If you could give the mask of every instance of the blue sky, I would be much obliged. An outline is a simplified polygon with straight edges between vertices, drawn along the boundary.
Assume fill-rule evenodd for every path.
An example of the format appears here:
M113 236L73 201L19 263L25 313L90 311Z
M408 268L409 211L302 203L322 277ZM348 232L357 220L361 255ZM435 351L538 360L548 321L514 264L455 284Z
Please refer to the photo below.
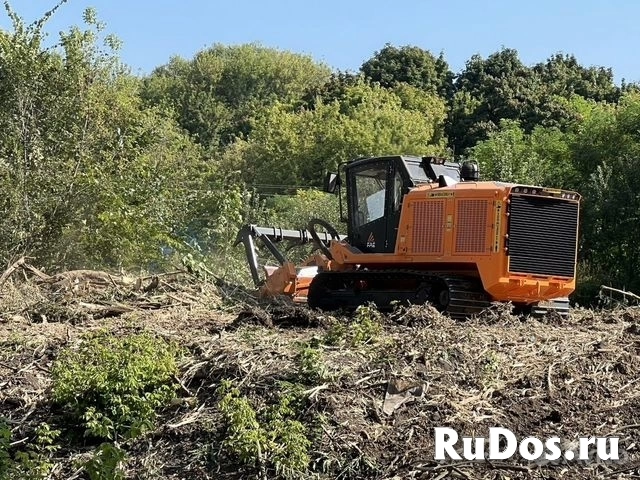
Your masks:
M233 44L252 42L311 55L316 59L340 70L355 70L388 42L396 46L415 45L438 53L442 50L455 73L460 71L469 57L476 53L486 56L503 47L517 48L524 63L529 64L544 60L555 52L574 53L583 65L599 65L613 68L616 80L640 81L640 56L635 50L640 44L640 2L633 0L596 1L592 0L485 1L463 0L322 0L247 0L243 1L165 0L69 0L48 24L48 30L53 37L62 29L82 21L82 12L88 5L96 8L100 19L106 23L108 32L116 35L124 42L121 55L134 73L143 74L164 63L173 55L190 57L199 50L214 43ZM48 0L12 0L13 8L27 20L35 19L55 3ZM3 8L0 12L0 28L10 26Z

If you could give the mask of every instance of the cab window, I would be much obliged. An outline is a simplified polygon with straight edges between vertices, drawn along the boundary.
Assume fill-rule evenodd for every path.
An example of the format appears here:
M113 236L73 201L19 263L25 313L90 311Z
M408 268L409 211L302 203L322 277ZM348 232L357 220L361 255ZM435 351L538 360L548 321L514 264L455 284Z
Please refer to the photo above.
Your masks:
M387 183L387 164L382 164L373 166L355 173L355 191L356 189L355 221L356 227L372 222L384 216L385 198Z
M394 175L393 188L393 212L397 212L400 211L403 192L403 180L400 172L396 170Z

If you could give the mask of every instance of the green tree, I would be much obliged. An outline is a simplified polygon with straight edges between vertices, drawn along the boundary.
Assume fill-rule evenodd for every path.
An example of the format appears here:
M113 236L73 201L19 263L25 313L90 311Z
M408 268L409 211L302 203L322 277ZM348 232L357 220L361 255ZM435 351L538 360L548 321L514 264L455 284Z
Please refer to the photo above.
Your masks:
M589 181L591 174L596 171L597 167L609 159L615 158L626 152L627 148L632 147L624 142L618 123L619 107L615 105L583 100L574 102L574 107L578 113L579 120L574 127L575 133L575 140L572 146L573 161L580 174L580 183L585 184Z
M583 67L574 56L558 54L529 68L520 61L517 51L513 49L503 49L485 58L475 55L468 61L464 69L455 81L455 92L450 113L447 133L456 151L461 153L498 129L501 119L517 120L526 132L531 132L536 126L555 127L564 130L571 127L579 119L573 106L576 97L597 102L614 102L619 98L620 89L614 84L612 70L601 67Z
M587 193L584 210L582 256L598 272L600 283L623 287L637 292L640 287L640 231L637 227L640 221L640 179L635 173L640 166L640 150L636 156L623 156L612 159L598 166L585 187Z
M597 101L615 102L619 98L620 88L615 85L613 72L611 68L598 67L594 66L588 67L581 66L575 56L558 53L550 57L546 62L536 64L533 68L534 73L539 77L550 93L567 98L576 95L589 99Z
M318 85L310 86L303 96L301 107L308 109L313 109L319 103L331 103L335 101L342 102L347 96L349 88L353 87L363 82L364 78L363 74L354 74L346 72L331 73L330 78L324 83Z
M444 152L443 125L445 106L439 98L408 86L399 87L398 93L361 82L354 86L347 88L341 100L328 103L319 102L313 110L293 110L282 104L277 104L264 112L256 121L250 139L237 142L227 153L231 163L242 158L242 169L249 184L261 184L320 186L326 171L336 171L338 163L362 156L403 153L414 154L440 154Z
M378 83L384 87L393 87L401 83L408 84L426 92L438 95L447 101L451 99L453 92L453 75L443 55L436 57L428 51L415 46L407 46L397 47L387 44L361 66L361 71L367 79Z
M484 59L478 55L472 56L455 82L456 91L453 102L448 130L448 135L457 153L461 153L467 148L488 137L490 133L498 129L501 119L524 120L535 103L538 94L532 70L522 63L515 49L503 49Z
M316 189L303 189L296 191L295 195L275 195L268 203L267 218L264 219L268 224L282 226L287 228L302 229L306 229L309 221L313 218L320 218L327 221L339 230L344 230L340 223L338 199L336 195L329 194Z
M536 127L529 135L522 129L518 122L511 120L503 120L498 131L492 133L488 139L479 143L470 150L471 157L479 162L482 177L487 180L495 180L534 185L554 187L567 187L572 185L576 175L573 169L571 146L572 142L572 136L554 128Z
M85 30L75 27L61 34L58 48L44 48L43 43L45 22L54 12L49 12L39 21L27 26L6 2L5 7L13 23L13 31L0 33L0 181L3 193L1 204L4 213L0 221L0 248L7 255L27 253L37 256L42 264L62 266L87 265L142 266L153 260L162 260L161 246L180 243L176 234L184 223L191 191L202 188L202 171L206 172L200 152L174 122L157 109L144 108L139 93L140 81L129 74L117 57L118 40L104 33L104 27L90 8L84 14Z
M640 164L640 94L630 90L622 96L617 106L599 104L588 110L583 124L578 131L573 148L574 161L581 175L581 185L584 196L582 230L583 242L581 256L589 264L593 274L597 275L599 283L607 283L636 290L640 289L639 274L640 259L638 230L635 226L640 218L640 202L638 177L635 173Z
M252 44L237 46L215 45L198 53L190 61L175 56L167 65L156 68L144 82L143 97L149 105L159 105L174 112L176 120L202 145L216 147L228 145L237 137L245 137L250 133L251 121L256 112L277 102L288 104L300 102L305 92L310 88L324 84L330 76L329 67L315 63L310 57Z
M85 172L85 166L90 158L95 123L94 112L87 108L86 100L97 83L105 80L104 72L117 67L101 56L94 43L98 28L94 21L86 32L75 28L61 35L61 48L55 51L42 48L43 26L55 9L33 24L26 26L7 2L5 7L13 25L13 32L0 32L0 159L0 176L3 186L2 246L4 251L11 253L23 251L38 252L57 242L75 210L80 207L79 194ZM87 10L85 20L92 23L94 14Z
M476 145L471 151L471 156L478 161L482 177L487 180L494 180L537 185L541 180L538 173L542 170L538 168L539 159L532 155L525 133L517 122L512 120L503 120L498 131L491 134L490 138Z

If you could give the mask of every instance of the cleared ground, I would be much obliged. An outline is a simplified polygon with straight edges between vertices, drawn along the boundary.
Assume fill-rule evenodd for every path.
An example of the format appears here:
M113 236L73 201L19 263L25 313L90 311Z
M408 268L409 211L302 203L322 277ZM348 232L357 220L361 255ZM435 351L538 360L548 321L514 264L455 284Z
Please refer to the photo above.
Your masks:
M368 310L355 317L320 314L282 302L259 306L244 290L180 274L135 280L89 273L70 273L45 279L26 271L6 279L0 289L0 416L8 420L12 433L12 452L28 442L41 422L64 429L62 413L50 400L50 369L62 348L73 348L90 332L104 329L121 336L146 330L185 347L180 363L178 398L160 413L156 430L121 445L127 455L123 467L127 478L273 478L275 474L268 465L248 465L220 447L228 434L219 407L219 382L229 379L258 411L274 403L287 386L295 385L302 404L296 414L310 440L308 476L324 478L512 479L517 478L640 478L640 308L600 312L576 309L569 320L551 316L540 320L513 317L499 306L476 319L455 323L428 307L401 309L386 317ZM560 436L568 449L578 436L617 436L624 451L623 459L615 464L560 462L556 465L539 465L517 460L496 463L434 462L434 427L453 427L463 436L487 435L489 427L509 427L519 438ZM84 478L81 462L96 450L96 441L64 441L52 456L51 478Z

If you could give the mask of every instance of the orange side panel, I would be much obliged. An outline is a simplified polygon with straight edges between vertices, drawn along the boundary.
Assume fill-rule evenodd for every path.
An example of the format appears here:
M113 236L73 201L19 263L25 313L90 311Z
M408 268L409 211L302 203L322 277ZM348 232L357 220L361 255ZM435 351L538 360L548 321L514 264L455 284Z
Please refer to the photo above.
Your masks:
M462 199L456 201L456 213L455 217L456 227L454 255L462 254L469 255L467 254L489 255L489 248L487 244L488 230L492 227L489 215L489 206L492 202L485 199Z
M418 254L428 254L443 255L444 243L443 239L444 235L445 200L432 200L430 201L416 202L413 206L413 237L411 253Z

